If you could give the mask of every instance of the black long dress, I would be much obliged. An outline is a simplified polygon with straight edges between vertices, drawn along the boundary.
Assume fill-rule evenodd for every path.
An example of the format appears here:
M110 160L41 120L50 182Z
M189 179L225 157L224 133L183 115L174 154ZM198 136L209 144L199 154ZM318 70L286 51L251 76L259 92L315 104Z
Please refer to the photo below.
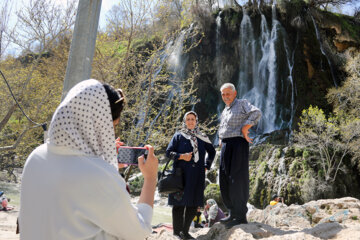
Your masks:
M168 146L166 152L167 157L171 157L174 161L173 167L181 167L183 171L185 184L184 191L171 194L169 194L168 203L169 205L178 206L189 206L196 207L198 206L203 207L204 200L205 178L205 167L209 170L214 159L216 152L212 144L205 142L197 137L198 147L199 159L197 163L194 162L194 153L191 161L178 160L181 154L192 152L193 148L190 141L183 136L177 132L173 137ZM205 162L205 155L206 151L208 155Z

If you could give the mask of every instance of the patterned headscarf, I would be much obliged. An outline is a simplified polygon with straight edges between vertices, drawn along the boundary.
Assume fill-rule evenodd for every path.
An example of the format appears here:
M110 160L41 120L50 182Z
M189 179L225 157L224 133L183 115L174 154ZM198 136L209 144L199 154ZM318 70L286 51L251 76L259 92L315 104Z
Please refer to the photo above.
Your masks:
M198 162L199 158L198 149L198 144L197 137L205 142L212 144L211 143L211 142L207 136L206 134L202 133L199 129L197 125L198 121L198 117L196 113L194 111L190 111L186 113L185 114L183 120L182 127L180 131L180 132L186 139L190 140L192 147L193 147L194 159L195 162ZM186 123L186 116L190 114L196 115L195 116L196 120L196 124L195 128L191 130L187 128Z
M85 155L102 157L105 161L117 168L115 140L115 136L110 106L107 94L102 84L98 80L90 79L81 82L74 86L68 93L56 110L53 116L49 129L49 143L59 146L65 146L80 151Z
M218 213L218 206L215 200L213 199L209 199L205 202L211 207L209 207L208 214L210 219L213 220L215 219Z

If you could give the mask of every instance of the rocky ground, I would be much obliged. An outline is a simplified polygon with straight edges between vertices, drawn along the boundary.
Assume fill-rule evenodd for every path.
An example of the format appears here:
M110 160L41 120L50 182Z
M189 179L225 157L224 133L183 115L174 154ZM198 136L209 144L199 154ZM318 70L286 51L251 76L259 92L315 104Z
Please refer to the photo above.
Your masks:
M17 240L19 239L19 235L16 234L16 222L19 210L15 208L15 209L6 212L2 211L0 211L0 239L3 240Z
M325 239L339 239L343 240L354 239L360 239L360 200L346 196L345 198L320 200L309 202L303 205L291 205L289 206L278 204L274 206L269 206L263 210L257 209L253 209L248 215L249 224L244 224L236 226L228 230L221 224L217 223L211 228L196 229L192 228L191 233L196 239L203 240L234 240L243 239L247 240L260 239L276 240ZM6 212L0 211L0 240L18 240L20 236L15 234L16 226L16 219L18 215L18 210L16 207L14 210ZM156 233L154 233L146 239L151 240L159 239L166 240L176 239L172 234L171 230L164 229Z
M192 229L192 234L196 239L205 240L229 240L242 239L249 240L253 239L286 240L314 239L360 239L360 200L346 196L346 198L321 200L309 202L303 205L292 205L288 206L279 204L274 206L269 206L263 210L255 209L249 213L248 219L250 223L236 226L228 230L221 224L215 224L211 229L207 228L198 230ZM151 235L147 240L162 239L175 239L169 231L164 230L156 234Z

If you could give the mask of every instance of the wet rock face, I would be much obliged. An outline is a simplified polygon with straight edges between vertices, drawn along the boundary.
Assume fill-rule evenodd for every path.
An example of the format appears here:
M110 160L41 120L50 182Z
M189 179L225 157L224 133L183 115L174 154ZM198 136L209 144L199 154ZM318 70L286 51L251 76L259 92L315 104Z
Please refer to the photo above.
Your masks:
M248 216L249 224L244 224L238 225L228 230L222 224L218 223L211 227L211 229L207 228L199 229L191 229L191 233L196 239L207 240L240 239L269 239L276 240L315 239L359 239L360 233L360 200L349 197L344 198L321 200L309 202L303 205L291 205L289 206L278 204L274 206L269 206L263 210L256 209L251 211ZM169 231L163 231L157 234L153 234L147 239L175 239Z
M237 88L240 97L250 98L261 92L256 99L261 99L270 92L263 91L270 83L266 81L273 75L276 79L276 94L270 99L268 95L264 101L274 101L268 106L261 101L252 104L262 105L263 110L275 103L274 111L275 117L269 116L267 122L272 120L275 127L260 126L267 133L277 129L296 128L302 110L311 104L318 106L326 111L331 109L325 98L328 87L333 87L335 81L341 82L344 77L343 65L346 59L348 52L360 47L360 25L349 17L318 11L296 10L297 6L290 6L287 11L283 12L277 8L276 14L277 22L272 17L272 9L269 5L261 8L261 13L252 9L247 9L247 15L240 9L225 9L214 15L214 21L210 22L203 35L201 28L198 35L192 35L192 39L186 39L188 43L199 42L199 44L186 53L188 60L185 70L187 74L194 70L194 63L197 62L199 75L195 80L197 95L200 101L195 107L200 119L206 119L215 114L219 114L224 107L221 98L219 88L224 82L233 82ZM271 43L271 41L266 42L266 28L269 36L277 32L273 48L272 57L264 58L269 52L264 49L268 46L261 43ZM292 24L292 19L299 19L302 27ZM273 67L268 69L268 65L275 59ZM273 138L274 142L278 143L283 139ZM290 85L289 73L293 77ZM247 25L245 19L244 15L248 16ZM317 32L313 21L317 23ZM276 22L278 29L273 27ZM256 84L259 80L263 84ZM250 36L244 39L244 35Z

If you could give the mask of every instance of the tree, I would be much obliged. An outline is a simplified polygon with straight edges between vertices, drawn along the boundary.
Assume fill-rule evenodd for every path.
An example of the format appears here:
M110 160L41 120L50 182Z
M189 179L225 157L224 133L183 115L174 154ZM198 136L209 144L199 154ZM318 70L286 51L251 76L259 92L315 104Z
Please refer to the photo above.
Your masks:
M0 62L0 68L6 77L15 96L26 114L34 121L38 123L48 123L55 109L60 101L71 36L70 30L74 22L76 9L73 1L63 8L50 1L41 0L37 1L30 1L28 6L23 7L17 14L18 20L14 28L7 31L7 39L22 49L22 53L17 58L9 56ZM0 107L0 152L1 170L6 169L11 177L14 168L22 166L29 153L43 141L43 130L26 119L12 98L8 89L2 78L0 82L1 87L0 98L2 103Z
M167 42L167 34L162 39L157 35L151 38L144 38L141 36L133 39L133 43L128 51L128 56L124 54L126 47L122 45L120 49L106 33L100 34L97 44L93 71L94 77L110 83L116 87L120 87L128 98L128 103L121 116L120 125L121 130L117 134L126 144L136 146L142 144L149 143L157 147L157 151L166 147L176 128L180 125L183 114L193 106L197 102L197 98L195 94L194 79L198 75L196 64L192 73L184 77L182 72L170 64L168 60L175 55L178 57L196 45L186 46L184 38L184 31L173 34L174 41ZM126 56L126 64L122 64ZM205 125L206 130L209 123L208 121ZM179 61L177 67L181 65L181 61ZM127 171L127 177L129 173L131 169ZM117 70L121 67L121 71Z
M107 18L109 22L108 28L113 30L116 35L116 39L122 39L126 40L126 52L123 61L126 66L127 61L129 54L130 48L134 38L144 30L148 20L149 20L151 6L154 1L152 0L135 0L137 1L129 0L122 0L118 5L114 5L110 11Z
M344 119L342 125L341 123L343 133L347 139L350 139L349 144L350 151L353 157L353 163L358 169L360 172L360 119L359 115L360 109L360 56L359 52L355 52L349 58L345 68L348 74L348 76L341 87L337 88L332 88L329 92L327 96L329 102L333 104L335 113L340 116Z
M352 0L308 0L309 6L319 8L321 8L325 10L328 10L330 6L332 6L337 7L346 4L351 3L354 1Z
M8 73L7 77L16 77L16 80L12 79L13 83L12 86L19 89L16 95L19 102L23 105L31 105L27 102L24 102L33 86L31 83L36 77L37 72L44 59L51 55L51 50L60 42L63 35L67 33L74 24L75 12L74 1L69 1L67 6L63 9L58 5L51 1L47 0L31 0L28 5L21 9L17 13L18 21L15 26L13 31L9 31L9 39L12 43L17 45L22 49L23 55L20 59L21 64L14 60L9 60L15 63L23 72L21 75ZM17 109L17 105L10 97L5 100L8 109L4 109L5 114L0 116L0 131L2 131ZM5 146L0 147L0 151L4 150L15 149L24 135L33 126L29 123L19 135L13 145ZM45 101L42 96L37 96L29 102L34 104L28 107L30 109L36 109L40 106L38 104ZM11 71L12 68L6 68ZM36 98L39 102L34 101ZM42 84L46 84L45 80ZM38 119L34 118L36 122Z
M360 23L360 7L356 7L358 8L355 8L354 14L354 18L357 23Z
M11 0L7 0L3 1L0 7L0 61L9 43L9 41L6 41L5 36L5 35L8 30L8 26L9 22L10 14L12 10L12 4Z
M299 125L299 131L295 132L294 137L295 141L299 144L306 147L319 155L317 162L320 166L321 174L326 182L330 183L335 181L339 170L343 167L342 165L344 158L349 153L349 143L352 139L342 133L346 126L342 125L340 126L339 122L344 120L334 115L327 118L322 110L317 107L310 106L307 110L303 110Z

